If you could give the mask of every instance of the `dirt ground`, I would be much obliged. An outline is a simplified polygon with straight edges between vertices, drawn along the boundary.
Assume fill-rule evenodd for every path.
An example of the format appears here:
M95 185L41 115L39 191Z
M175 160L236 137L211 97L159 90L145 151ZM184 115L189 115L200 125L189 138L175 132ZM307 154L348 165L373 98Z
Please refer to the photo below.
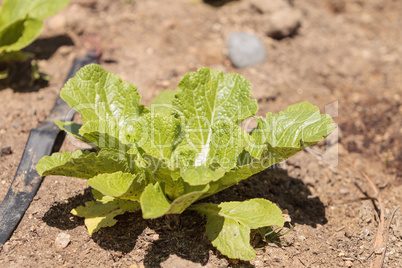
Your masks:
M373 247L380 220L376 213L379 203L360 199L374 196L374 191L361 171L375 184L381 196L386 222L398 205L402 204L402 0L294 0L292 9L300 11L300 27L294 36L277 40L266 35L266 18L279 10L264 13L254 7L251 0L232 1L219 7L192 0L72 0L69 6L47 21L42 37L28 49L38 55L40 70L51 77L48 86L0 88L0 145L11 145L12 154L0 156L0 201L4 198L16 171L30 130L40 124L50 111L74 58L95 46L102 54L101 66L138 85L143 104L149 104L153 97L163 90L174 88L185 73L206 66L223 71L240 73L250 81L260 108L258 115L283 110L289 105L301 101L309 101L332 115L338 126L338 135L308 151L303 151L281 164L280 168L267 170L213 197L212 201L242 200L261 197L274 201L292 219L285 229L294 226L281 243L262 243L257 236L251 239L258 255L254 261L242 262L228 259L215 250L204 235L204 219L191 212L175 217L166 217L155 220L142 220L140 213L123 215L115 227L103 229L91 237L87 232L82 220L69 213L71 209L90 199L88 186L82 180L52 176L46 178L18 227L0 253L0 267L284 267L367 267L385 249ZM257 35L266 46L267 56L265 63L244 69L233 69L227 56L226 39L232 32L243 31ZM402 267L402 212L398 211L390 227L384 267ZM67 247L57 247L56 239L62 232L71 236ZM68 138L61 149L70 151L79 148ZM314 152L323 152L324 158L314 156ZM385 236L387 230L379 230Z

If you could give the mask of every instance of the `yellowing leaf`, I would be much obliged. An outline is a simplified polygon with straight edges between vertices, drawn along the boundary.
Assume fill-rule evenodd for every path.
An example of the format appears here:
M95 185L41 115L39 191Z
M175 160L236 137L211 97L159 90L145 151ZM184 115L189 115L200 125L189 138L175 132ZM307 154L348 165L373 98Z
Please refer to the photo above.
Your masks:
M106 227L110 227L116 224L117 220L113 219L118 215L124 214L126 212L134 212L140 209L139 203L134 201L113 199L110 201L105 203L96 201L90 201L85 203L85 206L81 206L71 211L72 214L80 217L84 217L86 221L84 221L90 235L96 232L101 228Z

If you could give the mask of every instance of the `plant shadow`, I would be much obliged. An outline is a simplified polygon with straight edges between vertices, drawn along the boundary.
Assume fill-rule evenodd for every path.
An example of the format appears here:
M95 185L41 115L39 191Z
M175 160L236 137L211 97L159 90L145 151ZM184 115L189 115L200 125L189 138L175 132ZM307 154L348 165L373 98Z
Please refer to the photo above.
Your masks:
M20 52L16 52L7 58L0 61L0 72L8 74L4 78L0 79L0 89L10 88L17 92L34 92L48 85L47 75L42 73L40 69L38 69L37 60L48 60L56 51L56 50L62 46L73 46L74 44L71 38L67 35L60 35L51 37L38 39Z
M241 1L239 0L203 0L204 3L210 5L214 7L221 7L230 2L237 1Z
M212 245L205 235L205 226L206 220L200 215L194 211L186 211L180 215L169 215L153 220L143 220L141 212L133 213L127 213L117 217L117 224L109 228L103 228L93 235L92 239L103 249L118 252L144 263L145 267L158 267L172 255L176 255L180 258L197 264L206 265L209 261L211 252L215 253L219 258L231 262L228 258L220 254ZM325 216L325 207L318 197L308 198L311 194L308 188L301 180L289 177L286 170L278 169L268 169L236 185L206 199L200 201L216 203L232 201L241 201L253 198L264 198L277 204L282 210L286 210L292 219L292 223L305 224L315 227L319 224L324 224L328 221ZM70 210L92 199L89 187L84 193L71 198L62 203L55 203L44 216L43 220L49 225L63 230L72 229L84 224L83 220L70 214ZM253 267L250 262L229 263L234 267Z
M74 43L72 39L67 35L56 35L58 36L54 36L45 38L41 38L36 40L28 46L27 47L23 49L23 51L32 53L34 54L36 59L43 60L43 59L47 60L48 59L62 46L74 46Z
M293 223L309 225L315 228L319 224L326 224L327 220L325 214L325 206L318 197L311 197L311 192L302 180L294 178L289 176L286 170L278 168L275 165L267 169L232 187L201 201L206 202L216 203L234 201L242 201L254 198L264 198L278 205L282 211L287 210L287 214L289 214Z
M84 204L86 202L92 200L92 196L90 188L87 188L84 192L84 194L80 194L73 197L71 197L66 200L62 202L58 202L54 203L52 207L45 213L42 219L46 224L52 227L55 227L62 230L70 230L82 225L84 225L84 219L76 216L70 213L72 209Z

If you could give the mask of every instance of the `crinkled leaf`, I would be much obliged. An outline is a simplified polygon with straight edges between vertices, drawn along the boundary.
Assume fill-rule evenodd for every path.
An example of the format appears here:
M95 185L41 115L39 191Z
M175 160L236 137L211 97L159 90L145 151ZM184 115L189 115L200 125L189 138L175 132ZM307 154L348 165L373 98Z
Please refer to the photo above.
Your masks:
M165 90L161 92L152 100L152 101L149 107L149 110L153 113L159 113L166 114L168 115L172 113L172 101L174 98L178 90Z
M133 135L127 134L132 138L128 140L136 143L136 146L140 147L146 154L158 159L165 160L168 164L175 148L181 140L181 128L180 121L172 116L162 115L164 114L147 114L137 121L134 125Z
M114 199L108 199L111 200L107 202L93 201L85 202L85 206L80 206L70 212L77 216L86 218L84 221L90 235L96 232L101 228L106 227L110 227L116 224L118 222L113 218L119 215L124 214L126 212L135 212L139 210L140 206L138 202L128 200Z
M60 175L58 174L51 174L52 170L63 167L65 165L71 161L72 159L76 159L84 155L89 155L87 151L78 150L72 153L65 152L65 151L61 153L55 153L50 156L44 156L38 163L36 167L37 171L40 176L55 175Z
M108 133L113 133L117 131L115 126L112 121L110 124L104 124L104 122L99 125L97 122L88 122L83 128L83 125L72 122L64 122L55 120L55 122L59 127L62 130L66 132L72 136L90 145L95 148L112 148L126 152L134 153L138 153L137 148L133 147L121 142L119 139L109 135ZM97 129L97 131L93 131L93 129ZM79 134L82 133L83 135Z
M117 128L113 122L106 124L103 121L100 125L98 122L88 122L85 126L72 122L63 122L56 120L55 122L59 127L62 130L66 132L75 138L80 140L90 145L95 148L113 148L122 151L127 152L132 151L137 153L136 148L130 147L129 145L122 143L118 138L108 135L111 133L118 132ZM92 130L97 129L96 132ZM83 135L79 134L82 133Z
M125 136L123 136L126 130L120 126L116 125L116 123L112 121L107 122L103 121L95 122L97 121L90 121L85 124L80 128L79 133L89 144L95 147L100 148L112 148L123 151L129 151L137 148L127 145L127 140ZM132 130L132 126L128 126Z
M179 83L179 91L173 101L173 108L175 113L185 119L189 141L198 150L197 165L205 163L209 151L212 132L212 126L219 121L230 121L236 124L240 123L245 119L254 115L258 108L256 100L250 100L251 92L250 94L251 87L249 82L243 76L236 74L230 74L224 75L219 71L213 71L208 68L200 68L197 73L187 73Z
M111 147L117 146L109 146L109 139L116 139L124 144L126 141L126 135L132 132L134 123L141 115L148 112L147 108L139 103L141 98L137 91L137 88L131 83L123 82L118 76L107 71L98 65L92 64L80 69L75 76L66 83L60 94L63 99L74 109L81 114L83 125L80 131L80 135L85 137L85 134L93 134L98 137L101 134L107 134L107 142L100 142L100 146ZM115 140L112 142L118 144Z
M199 212L207 217L206 233L214 246L223 254L231 258L249 261L255 258L255 253L253 249L250 245L250 230L266 226L272 226L274 225L283 226L284 220L280 209L272 203L264 199L253 199L241 202L225 202L218 205L205 203L192 205L190 208Z
M137 168L135 164L135 156L112 149L103 149L97 153L90 153L87 151L77 151L72 154L66 152L60 153L55 153L50 156L44 156L38 163L36 167L40 176L59 175L87 179L91 178L99 174L106 173L112 173L120 171L127 173L137 173Z
M284 112L277 114L267 113L265 120L259 117L257 128L253 131L252 136L255 142L245 149L255 158L268 157L273 158L273 164L281 161L291 156L297 152L322 140L332 132L334 128L332 124L332 118L326 114L320 114L318 107L306 102L303 102L289 106Z
M216 163L225 169L229 170L235 167L236 165L238 155L240 154L249 142L249 135L243 130L232 122L219 122L212 127L211 141L209 145L209 150L207 158L207 164L210 165Z
M100 174L92 178L87 181L89 185L106 196L117 197L130 200L139 201L140 196L148 181L146 177L145 172L141 172L135 175L130 173L116 172L107 174L109 173Z
M140 200L142 212L145 219L152 218L157 218L167 214L180 214L189 206L194 202L203 194L207 191L209 187L208 185L199 187L188 193L180 196L175 199L171 202L166 198L164 191L159 183L155 183L154 185L150 184L146 187L141 196Z

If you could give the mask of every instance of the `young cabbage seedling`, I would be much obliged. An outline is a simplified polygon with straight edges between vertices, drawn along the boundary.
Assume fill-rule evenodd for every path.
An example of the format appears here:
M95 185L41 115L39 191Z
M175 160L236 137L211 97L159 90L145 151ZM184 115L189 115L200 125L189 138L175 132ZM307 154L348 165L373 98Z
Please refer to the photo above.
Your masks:
M73 214L83 217L90 234L116 223L115 216L127 212L142 211L143 218L149 219L171 214L179 214L187 209L196 211L207 217L206 233L215 247L223 254L233 259L250 260L255 259L255 251L250 245L250 231L264 227L284 225L284 219L280 209L268 200L257 198L241 202L203 203L199 201L238 183L276 163L284 160L301 150L322 140L334 129L330 115L320 114L318 108L306 102L293 105L278 114L269 113L256 119L259 124L250 134L239 126L244 120L254 116L258 108L257 101L250 99L251 85L245 78L237 74L225 74L205 68L185 75L175 91L162 92L149 107L139 104L141 98L134 84L124 82L117 76L96 65L90 65L81 69L76 76L68 81L61 92L61 97L82 116L82 125L71 122L56 122L59 127L75 137L93 146L97 152L82 151L57 153L41 159L37 166L40 176L61 175L85 179L93 189L94 200L73 210Z
M71 0L4 0L1 7L0 16L0 64L6 66L6 69L0 70L0 79L4 79L8 77L9 73L9 65L18 62L23 62L34 59L34 55L31 53L20 51L33 42L41 33L44 25L43 20L55 14L61 9L68 5ZM48 79L47 76L38 71L36 61L32 66L32 80L41 79L39 78Z

